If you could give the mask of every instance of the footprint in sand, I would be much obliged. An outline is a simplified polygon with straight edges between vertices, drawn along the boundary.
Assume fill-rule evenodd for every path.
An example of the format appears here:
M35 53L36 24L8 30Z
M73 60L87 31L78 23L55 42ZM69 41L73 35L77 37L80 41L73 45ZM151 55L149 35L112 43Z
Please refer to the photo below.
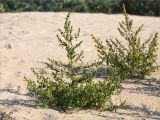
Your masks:
M9 43L10 44L6 44L5 47L7 49L12 49L12 45Z

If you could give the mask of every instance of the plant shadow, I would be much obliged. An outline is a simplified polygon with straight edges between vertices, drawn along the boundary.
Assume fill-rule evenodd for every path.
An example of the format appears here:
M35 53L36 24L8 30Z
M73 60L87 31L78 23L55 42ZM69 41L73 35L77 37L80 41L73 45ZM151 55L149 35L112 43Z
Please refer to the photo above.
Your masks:
M134 93L147 94L145 95L160 97L160 87L157 83L157 80L155 78L152 78L148 79L143 79L129 80L124 83L129 84L134 84L139 86L135 87L132 87L126 88L129 92L130 93Z
M138 107L129 105L126 105L123 109L128 111L131 113L122 112L124 113L118 113L116 114L122 115L133 116L133 112L134 114L134 116L141 117L144 119L150 119L159 120L160 118L160 112L156 111L153 111L149 110L149 109L146 105L142 104L142 107Z
M34 100L26 100L18 98L13 98L15 99L2 99L4 100L0 99L0 105L18 105L28 107L34 107L35 109L36 106L34 102L32 101ZM19 97L23 97L22 96L26 97L30 97L32 95L30 93L24 94L19 93L17 90L13 89L0 89L0 93L5 92L13 94Z
M148 109L146 105L142 104L142 107L138 107L129 105L124 106L121 110L123 111L119 111L115 113L113 113L113 116L110 116L106 114L97 113L93 113L91 114L95 115L105 118L115 120L120 119L124 119L129 117L130 118L134 118L132 117L139 119L146 120L144 119L155 120L159 120L160 118L160 112L156 111L152 111Z

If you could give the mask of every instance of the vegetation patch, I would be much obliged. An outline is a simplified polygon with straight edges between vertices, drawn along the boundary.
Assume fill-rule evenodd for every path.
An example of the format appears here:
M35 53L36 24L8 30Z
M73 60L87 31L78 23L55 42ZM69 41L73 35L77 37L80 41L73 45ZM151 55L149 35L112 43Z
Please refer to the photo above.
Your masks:
M160 16L160 1L158 0L1 0L0 3L0 12L10 12L29 11L59 11L78 12L83 12L102 13L121 13L122 11L121 5L122 6L124 3L126 6L126 10L127 8L128 13L133 14L140 15L159 16Z
M34 95L36 103L41 106L46 107L56 108L60 108L64 111L77 108L82 109L92 109L116 111L124 105L125 101L118 105L111 105L111 96L121 93L121 83L124 79L129 78L143 78L156 70L157 48L158 50L157 43L158 34L156 33L143 42L139 36L139 32L143 29L143 25L139 27L135 31L133 28L133 20L129 18L124 6L124 14L125 20L119 23L120 27L118 29L120 34L124 39L127 43L126 45L122 44L119 39L113 40L112 39L106 40L106 47L99 38L97 38L92 35L92 38L95 42L98 53L99 58L96 62L83 63L84 54L83 50L79 51L82 43L83 42L78 40L80 34L80 30L79 28L75 34L73 31L73 27L70 20L70 15L69 13L65 19L64 30L59 29L60 35L57 35L59 46L65 49L67 60L65 62L49 58L46 64L48 74L40 72L38 72L33 69L32 70L36 78L36 80L25 78L27 85L27 89ZM98 73L103 72L103 76L100 81L96 79Z
M92 37L96 43L96 47L98 52L99 60L103 66L111 66L118 69L120 74L126 78L143 78L146 76L144 75L149 75L156 70L157 66L156 62L157 56L158 43L157 42L158 37L158 33L156 33L152 35L146 40L141 40L144 38L139 38L139 34L144 26L142 25L135 30L133 28L133 20L129 18L124 6L124 14L125 20L119 23L119 27L118 30L120 34L124 39L123 41L126 41L126 45L121 42L121 40L117 39L116 40L108 39L106 41L106 46L104 45L100 39L93 36Z
M46 63L46 64L48 68L51 73L51 75L46 76L46 75L39 73L32 69L33 72L36 77L36 81L35 82L31 79L25 78L27 82L28 90L33 94L36 99L36 103L41 106L48 106L53 108L56 107L60 108L59 107L63 110L74 109L72 108L93 109L98 109L103 110L107 108L110 99L112 95L117 94L120 92L121 84L120 86L121 81L120 77L116 75L117 70L114 68L110 68L110 76L106 76L105 79L98 81L95 80L95 73L93 73L90 69L98 67L100 65L97 63L86 63L88 64L83 63L83 51L82 51L78 53L77 50L81 45L82 43L83 42L78 40L80 33L80 29L78 29L78 32L74 34L73 32L73 28L69 19L70 18L70 14L68 14L64 25L64 31L60 30L59 31L61 36L57 35L58 41L59 41L59 45L66 50L67 62L58 61L54 59L47 59L50 61ZM117 109L117 105L115 108Z

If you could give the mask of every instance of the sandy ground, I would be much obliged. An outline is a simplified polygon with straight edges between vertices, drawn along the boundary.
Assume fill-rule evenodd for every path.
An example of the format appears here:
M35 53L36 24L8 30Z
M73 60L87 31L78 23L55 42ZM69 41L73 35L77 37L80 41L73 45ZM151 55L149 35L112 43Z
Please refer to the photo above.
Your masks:
M131 82L123 83L124 90L122 92L120 96L116 97L118 102L119 99L123 100L127 100L126 105L123 109L119 109L117 113L106 112L100 112L92 110L76 111L69 114L50 109L35 108L32 103L30 97L27 93L26 84L23 78L25 75L29 77L33 76L31 72L30 68L43 68L42 62L46 62L48 57L51 58L65 60L65 55L62 49L58 45L56 34L58 34L58 28L63 28L64 19L67 13L45 13L33 12L31 13L16 13L0 14L0 120L3 113L6 113L6 120L119 120L123 119L128 120L160 120L160 89L154 80L160 78L160 72L158 71L140 82L141 83ZM119 14L120 15L92 14L86 14L74 13L70 16L75 29L81 26L81 35L80 39L84 41L82 47L85 53L85 57L84 61L89 61L97 59L96 51L94 47L94 43L90 36L92 34L101 37L103 41L107 38L111 38L120 37L117 29L118 23L123 20L123 16ZM142 33L141 34L142 38L148 38L150 34L157 31L160 35L160 17L151 17L131 16L135 23L135 27L141 24L145 25ZM157 62L160 66L160 51L159 49ZM158 39L159 44L160 43L160 39Z

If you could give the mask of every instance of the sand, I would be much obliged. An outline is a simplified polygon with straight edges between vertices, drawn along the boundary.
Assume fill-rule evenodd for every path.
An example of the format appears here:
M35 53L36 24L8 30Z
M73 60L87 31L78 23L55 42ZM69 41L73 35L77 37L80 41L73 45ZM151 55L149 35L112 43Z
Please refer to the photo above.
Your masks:
M64 51L58 45L56 34L58 34L58 28L63 28L64 19L67 13L63 12L59 13L49 12L51 13L39 12L28 12L24 13L6 13L0 14L0 119L5 116L6 120L117 120L121 119L130 120L160 120L160 87L156 84L155 80L160 78L160 72L158 71L154 73L150 76L143 80L139 83L128 80L130 82L123 83L123 90L120 96L114 98L115 101L126 100L126 106L122 109L118 110L117 113L114 113L106 111L102 112L91 110L82 110L74 111L71 113L62 113L58 111L51 109L44 109L35 107L33 103L31 98L26 89L26 83L23 78L24 76L33 77L33 75L30 69L34 67L35 68L40 69L44 67L42 63L47 61L47 57L52 58L59 60L65 60L65 56ZM94 43L90 36L92 33L96 36L101 37L104 42L106 38L120 38L117 28L119 22L123 20L123 16L120 14L110 15L104 14L72 13L71 18L75 31L79 26L81 29L80 39L84 41L82 47L85 53L85 62L95 60L97 59L96 50L94 46ZM132 15L131 17L134 21L136 27L144 23L144 29L141 35L144 39L148 38L151 33L158 32L160 35L160 17L148 17L136 16ZM157 62L160 66L160 51L159 49ZM160 38L158 41L160 44Z

